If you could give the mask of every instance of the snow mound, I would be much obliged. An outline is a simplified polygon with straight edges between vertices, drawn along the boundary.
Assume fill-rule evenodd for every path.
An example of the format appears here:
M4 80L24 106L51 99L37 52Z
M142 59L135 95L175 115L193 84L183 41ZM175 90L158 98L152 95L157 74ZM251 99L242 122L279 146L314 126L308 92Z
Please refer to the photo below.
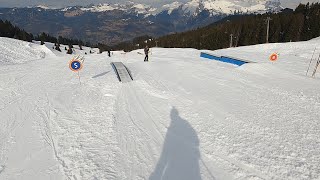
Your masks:
M314 38L308 41L312 41L310 42L315 41L316 41L320 42L320 37L315 37L317 38Z
M280 75L286 75L290 74L288 72L273 65L268 63L248 63L243 65L239 67L238 66L238 70L240 70L246 72L250 74L254 74L262 76L268 76L276 74L279 76Z
M0 64L17 64L24 63L30 61L42 59L46 57L47 56L53 55L52 51L50 51L47 47L19 40L9 38L1 37L0 38Z

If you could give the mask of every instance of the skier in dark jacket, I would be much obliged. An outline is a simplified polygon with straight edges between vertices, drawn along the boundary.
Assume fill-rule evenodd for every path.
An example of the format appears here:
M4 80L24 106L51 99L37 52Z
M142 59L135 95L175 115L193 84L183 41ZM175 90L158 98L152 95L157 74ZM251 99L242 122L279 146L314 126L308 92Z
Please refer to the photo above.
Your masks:
M145 57L144 61L148 61L148 59L149 47L147 45L144 49L145 55Z

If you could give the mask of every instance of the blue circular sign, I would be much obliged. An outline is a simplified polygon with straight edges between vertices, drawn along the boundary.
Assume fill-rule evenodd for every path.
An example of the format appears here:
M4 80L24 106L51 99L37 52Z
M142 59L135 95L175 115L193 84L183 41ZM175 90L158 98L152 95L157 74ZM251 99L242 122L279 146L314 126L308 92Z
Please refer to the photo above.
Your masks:
M82 69L82 65L80 61L76 60L72 60L74 61L71 61L69 66L72 71L78 71Z
M81 68L81 63L77 61L72 62L72 66L71 64L72 69L77 70Z

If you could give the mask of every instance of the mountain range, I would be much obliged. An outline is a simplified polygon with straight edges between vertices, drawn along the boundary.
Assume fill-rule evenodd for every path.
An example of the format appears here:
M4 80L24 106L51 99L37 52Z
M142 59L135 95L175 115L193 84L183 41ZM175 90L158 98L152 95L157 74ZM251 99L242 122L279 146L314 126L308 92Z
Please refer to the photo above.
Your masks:
M17 8L0 8L0 19L7 20L31 33L36 34L44 32L54 36L61 36L85 40L94 43L99 42L112 45L120 42L127 41L139 36L148 35L155 37L202 27L217 21L229 15L274 12L280 12L283 8L279 0L239 0L235 1L229 0L192 0L185 3L175 2L158 7L153 7L148 5L130 2L119 4L110 4L106 3L96 5L92 4L87 6L76 6L61 8L54 8L41 5L33 7Z

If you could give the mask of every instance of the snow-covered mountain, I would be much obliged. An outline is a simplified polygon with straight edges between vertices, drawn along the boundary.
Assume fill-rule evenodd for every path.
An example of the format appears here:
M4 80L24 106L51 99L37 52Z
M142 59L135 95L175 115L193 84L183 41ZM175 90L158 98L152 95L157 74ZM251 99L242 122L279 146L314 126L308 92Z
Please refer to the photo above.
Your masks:
M106 3L97 5L92 5L85 7L81 8L81 10L95 12L100 12L116 10L129 11L147 15L156 15L165 11L171 14L174 10L181 9L187 14L196 15L203 11L209 11L211 15L223 14L246 13L263 13L269 11L278 11L282 9L281 5L280 0L239 0L235 1L231 0L192 0L185 3L179 2L175 2L168 4L163 5L160 7L151 7L150 5L142 4L138 4L133 2L129 2L121 4L110 4Z
M235 1L229 0L192 0L185 3L178 2L174 2L170 4L165 4L159 7L153 7L149 5L131 2L112 4L105 3L103 4L83 6L74 6L57 9L43 5L25 8L0 8L0 19L10 21L29 32L36 34L43 32L56 36L62 36L85 40L95 43L100 42L110 44L116 44L123 41L127 41L139 36L148 35L156 37L172 33L185 31L196 28L205 26L215 22L229 15L238 14L273 12L277 12L282 8L279 0L239 0Z
M134 12L140 14L153 14L154 11L155 13L157 9L152 7L148 5L143 4L139 4L131 2L125 2L127 3L118 4L114 4L104 3L96 5L91 5L84 7L79 8L84 11L97 12L101 12L117 10L128 12Z
M162 11L167 9L169 13L178 8L182 8L184 12L195 15L203 11L209 11L211 15L224 14L228 14L228 15L236 13L263 13L269 11L276 12L282 9L281 4L279 0L240 0L236 1L230 0L191 0L190 2L184 3L175 2L171 4L165 5L160 8Z

